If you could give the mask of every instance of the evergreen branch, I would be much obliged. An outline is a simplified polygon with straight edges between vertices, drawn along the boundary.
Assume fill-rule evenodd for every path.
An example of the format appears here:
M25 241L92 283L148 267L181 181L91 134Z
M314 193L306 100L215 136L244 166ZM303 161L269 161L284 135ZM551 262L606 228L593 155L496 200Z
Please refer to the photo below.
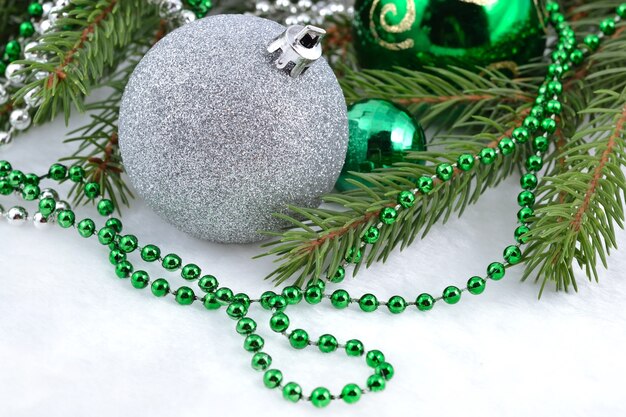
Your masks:
M143 0L74 0L65 11L66 15L59 17L55 24L55 29L41 36L40 45L32 50L50 58L45 62L21 61L25 68L24 72L28 74L43 71L50 75L46 78L31 81L16 93L15 99L19 100L29 91L36 89L43 102L35 115L35 121L40 122L54 117L59 110L63 110L67 122L72 106L81 111L85 111L84 98L110 70L119 64L120 53L133 39L133 34L141 28L147 18L154 12L153 7L145 7Z
M536 211L532 230L528 233L529 245L526 254L526 268L524 280L534 274L536 282L542 281L539 297L548 283L553 281L557 290L567 290L571 287L577 290L577 283L572 265L574 261L583 269L590 280L598 280L597 264L599 260L607 268L607 256L616 245L614 224L623 228L624 220L623 198L626 192L626 178L621 168L626 165L626 145L623 137L626 132L626 88L620 93L609 90L600 90L584 112L589 118L585 126L572 138L572 142L561 151L560 156L565 166L553 175L546 177L539 189L540 203Z

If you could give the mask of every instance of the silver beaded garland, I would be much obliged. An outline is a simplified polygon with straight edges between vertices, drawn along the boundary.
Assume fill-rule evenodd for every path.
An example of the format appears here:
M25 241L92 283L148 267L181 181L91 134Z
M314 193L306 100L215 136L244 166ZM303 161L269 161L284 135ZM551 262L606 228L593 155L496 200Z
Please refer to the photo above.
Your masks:
M26 77L24 73L17 72L23 69L22 65L12 63L7 66L5 71L5 75L10 84L15 85L15 86L20 85L24 82Z
M31 122L31 117L27 109L16 109L11 112L9 120L11 126L17 130L25 130L30 126Z
M10 225L15 226L22 226L27 221L28 217L28 212L22 207L17 206L10 208L6 214L7 221Z
M50 227L53 223L51 220L53 219L53 216L50 216L50 218L48 218L44 216L40 212L36 212L34 216L33 217L33 223L36 229L46 229Z
M332 70L322 58L316 62L301 76L294 78L271 62L275 57L267 52L268 45L285 31L285 27L272 21L244 15L221 15L198 20L173 32L158 43L141 61L128 83L121 106L119 123L120 145L125 167L134 186L152 209L182 230L198 237L220 242L238 243L262 240L259 230L277 230L286 224L273 216L274 212L286 212L288 204L309 207L318 206L321 195L331 190L344 162L348 138L346 106L342 92Z

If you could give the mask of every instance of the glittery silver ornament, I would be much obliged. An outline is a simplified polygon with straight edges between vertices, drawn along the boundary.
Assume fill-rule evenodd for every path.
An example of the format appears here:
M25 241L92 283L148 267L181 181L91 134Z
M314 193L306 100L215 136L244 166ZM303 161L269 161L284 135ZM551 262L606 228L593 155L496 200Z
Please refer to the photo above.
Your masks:
M279 230L286 224L271 215L275 212L287 213L287 204L313 207L319 204L321 195L331 190L341 170L347 148L348 134L346 106L341 89L331 69L322 57L300 76L294 78L276 66L275 60L288 54L283 50L270 55L267 47L287 29L283 25L267 20L247 15L219 15L195 21L173 32L160 41L140 62L127 85L121 106L119 123L120 145L125 167L136 190L157 213L182 230L200 238L227 243L253 242L263 239L258 230ZM311 43L307 38L302 45Z

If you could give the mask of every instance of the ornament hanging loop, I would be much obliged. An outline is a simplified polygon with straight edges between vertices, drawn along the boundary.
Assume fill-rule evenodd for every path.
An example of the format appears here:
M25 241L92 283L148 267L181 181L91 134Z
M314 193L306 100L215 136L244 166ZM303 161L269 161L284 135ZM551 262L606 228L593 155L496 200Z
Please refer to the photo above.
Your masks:
M321 40L326 35L326 31L320 28L310 25L305 26L297 25L287 27L287 30L277 38L268 46L267 50L270 54L281 50L281 53L275 61L277 68L284 70L289 73L291 77L295 78L301 75L315 62L322 56L322 49Z

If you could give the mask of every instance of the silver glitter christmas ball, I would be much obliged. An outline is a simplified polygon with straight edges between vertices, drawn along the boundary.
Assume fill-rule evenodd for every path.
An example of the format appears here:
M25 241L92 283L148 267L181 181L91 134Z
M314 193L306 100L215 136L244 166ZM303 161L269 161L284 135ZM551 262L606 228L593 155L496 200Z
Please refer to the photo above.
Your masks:
M127 85L121 106L119 123L120 145L125 168L136 190L153 210L180 229L197 237L223 243L242 243L262 240L261 230L278 230L286 224L271 215L276 212L287 213L287 205L310 207L319 205L321 195L331 190L341 171L348 143L348 126L345 100L333 72L323 58L316 61L299 77L278 68L276 61L284 50L269 54L268 46L287 31L285 27L272 21L245 15L219 15L195 21L171 33L155 45L140 62ZM312 42L310 37L300 43L308 48Z

